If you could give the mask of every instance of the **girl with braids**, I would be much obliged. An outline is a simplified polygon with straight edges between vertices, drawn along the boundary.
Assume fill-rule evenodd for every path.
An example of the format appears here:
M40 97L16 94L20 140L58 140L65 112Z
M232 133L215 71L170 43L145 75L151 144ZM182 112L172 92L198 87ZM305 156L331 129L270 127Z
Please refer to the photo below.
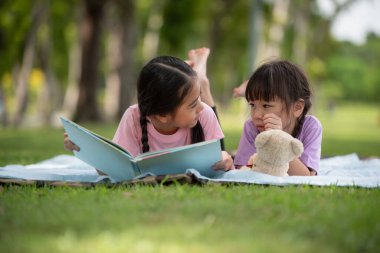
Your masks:
M175 57L167 56L162 56L153 59L144 66L140 73L137 84L137 93L138 104L130 106L125 112L121 120L114 136L113 141L127 150L134 156L150 151L155 151L167 148L172 148L213 139L223 139L224 136L215 114L211 107L200 101L202 80L198 80L197 73L193 70L189 64ZM227 170L235 168L231 157L226 151L222 151L222 160L215 165L214 168ZM66 137L64 143L67 150L80 149Z
M304 146L304 151L300 158L295 159L289 163L288 175L316 175L318 171L321 151L322 129L320 121L315 117L307 114L311 107L311 103L310 99L311 95L308 79L300 68L294 64L288 61L273 61L262 65L253 73L248 82L245 92L245 97L251 108L251 118L245 122L244 128L235 158L234 163L237 168L246 164L250 156L256 152L256 148L254 142L257 135L261 132L270 129L280 129L290 134L300 140Z

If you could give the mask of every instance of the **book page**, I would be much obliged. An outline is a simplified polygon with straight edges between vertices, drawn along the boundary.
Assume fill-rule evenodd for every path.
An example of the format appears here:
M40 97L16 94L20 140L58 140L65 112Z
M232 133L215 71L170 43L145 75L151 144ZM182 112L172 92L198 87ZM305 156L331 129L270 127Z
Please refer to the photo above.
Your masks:
M187 169L195 169L203 175L212 178L225 172L223 171L217 171L212 168L214 164L222 159L221 153L220 140L209 140L211 141L202 142L176 148L163 150L160 152L152 152L151 154L147 153L142 156L138 156L135 160L141 173L145 173L149 172L157 175L178 174L185 173Z
M116 181L129 180L141 174L138 168L129 154L122 148L103 137L102 137L78 125L71 121L61 117L61 121L71 141L80 147L80 151L74 151L74 155L85 162L109 176Z

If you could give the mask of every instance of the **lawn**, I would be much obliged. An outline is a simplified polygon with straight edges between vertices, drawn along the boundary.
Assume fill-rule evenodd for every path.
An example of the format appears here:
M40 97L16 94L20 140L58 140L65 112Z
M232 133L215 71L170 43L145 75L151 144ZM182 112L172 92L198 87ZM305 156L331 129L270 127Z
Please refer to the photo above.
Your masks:
M222 185L212 184L201 186L179 184L168 186L119 186L111 187L99 186L88 188L50 187L0 185L0 252L225 252L380 252L380 217L378 213L380 206L380 189L369 189L350 187L321 187L299 186L282 187L249 185ZM377 119L379 112L373 107L365 105L347 105L338 107L332 116L323 111L316 111L324 126L323 155L329 156L357 152L361 157L380 156L380 129ZM67 152L63 150L62 129L0 129L0 166L12 163L29 164ZM246 113L232 113L234 108L221 113L221 120L226 136L226 145L229 150L235 150L239 140L240 132ZM104 125L86 125L89 129L111 138L116 124ZM240 102L236 102L235 107L245 107Z

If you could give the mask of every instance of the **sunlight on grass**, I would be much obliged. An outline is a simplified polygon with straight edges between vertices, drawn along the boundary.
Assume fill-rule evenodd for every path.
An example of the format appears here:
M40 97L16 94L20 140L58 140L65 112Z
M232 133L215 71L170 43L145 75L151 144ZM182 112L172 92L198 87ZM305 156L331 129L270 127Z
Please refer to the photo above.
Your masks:
M305 240L299 241L290 234L285 235L279 231L254 231L250 234L241 234L237 229L235 234L226 235L223 230L223 226L211 225L204 222L195 224L169 224L157 226L127 229L120 231L105 230L92 235L80 235L71 230L64 231L62 235L50 235L40 236L32 235L28 236L28 240L17 246L20 251L27 250L29 252L121 252L152 253L159 252L166 253L189 252L300 252L318 252L316 245L309 241ZM324 247L324 252L335 252L328 247ZM271 239L276 238L276 243L269 243Z
M337 105L334 111L330 112L326 110L320 110L316 112L323 125L323 153L327 155L343 154L348 153L357 153L361 156L380 156L380 112L379 107L375 105L353 104L348 104L344 105Z
M378 189L365 189L334 187L268 187L243 185L239 186L212 185L202 186L181 185L169 187L155 187L145 186L108 188L100 186L88 189L81 188L19 187L5 187L0 191L1 207L0 225L7 228L6 232L0 232L0 252L190 252L341 252L372 252L380 247L379 242L378 196Z

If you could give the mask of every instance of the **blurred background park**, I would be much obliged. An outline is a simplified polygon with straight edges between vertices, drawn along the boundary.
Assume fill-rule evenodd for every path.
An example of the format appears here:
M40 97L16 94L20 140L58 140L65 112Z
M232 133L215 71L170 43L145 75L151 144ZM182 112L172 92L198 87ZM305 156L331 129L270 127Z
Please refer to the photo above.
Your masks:
M291 60L304 68L312 83L314 93L313 112L324 124L323 155L328 156L357 152L361 157L380 156L380 36L379 1L363 0L164 0L80 0L37 0L33 1L15 0L1 0L0 5L0 134L3 163L14 162L10 157L14 151L9 148L18 137L24 143L29 139L21 133L33 128L28 136L38 133L45 137L45 142L51 141L47 137L50 130L58 147L53 152L63 152L61 129L53 130L59 125L58 116L66 116L79 123L87 124L111 139L121 115L129 105L136 103L135 88L138 73L145 62L158 55L172 55L186 60L188 50L204 46L211 48L208 64L208 74L221 118L221 123L226 135L226 148L232 152L236 149L240 136L242 125L249 115L247 104L244 99L232 97L233 88L249 77L257 66L269 59L278 58Z
M121 115L128 106L136 102L135 87L138 73L145 62L158 55L172 55L186 60L188 49L206 46L211 49L207 71L217 105L227 150L233 152L237 147L244 121L249 117L247 102L242 98L232 98L233 88L249 77L256 67L270 58L288 59L303 67L311 81L314 92L312 113L320 119L323 125L322 157L357 153L361 158L380 157L380 0L32 0L0 0L0 167L10 164L33 164L69 151L63 149L63 130L57 117L63 115L108 138L112 138ZM0 252L279 252L380 252L379 188L290 186L286 187L254 185L225 185L209 184L201 187L175 184L170 187L131 186L55 187L38 184L19 186L11 184L0 184Z

